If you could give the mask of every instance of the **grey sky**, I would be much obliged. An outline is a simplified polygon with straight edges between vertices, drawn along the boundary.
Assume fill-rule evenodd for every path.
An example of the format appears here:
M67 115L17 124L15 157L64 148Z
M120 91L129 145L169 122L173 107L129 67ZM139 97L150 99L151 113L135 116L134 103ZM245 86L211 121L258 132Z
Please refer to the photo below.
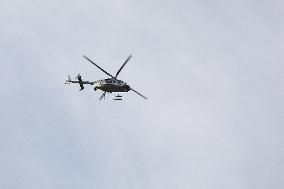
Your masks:
M154 189L159 188L196 189L213 188L250 189L283 188L284 167L283 163L284 155L283 123L284 91L283 84L284 4L281 0L259 1L246 0L156 1L98 1L84 0L78 1L0 0L0 52L2 85L0 92L0 189L7 189L41 189L58 188L62 189L93 188ZM100 92L94 92L90 86L83 91L78 93L79 86L63 84L68 74L74 75L81 73L83 79L94 80L105 78L104 74L81 57L84 53L111 73L115 73L130 53L134 56L119 75L120 79L125 80L134 88L146 95L150 99L146 101L134 93L125 93L123 102L99 101Z

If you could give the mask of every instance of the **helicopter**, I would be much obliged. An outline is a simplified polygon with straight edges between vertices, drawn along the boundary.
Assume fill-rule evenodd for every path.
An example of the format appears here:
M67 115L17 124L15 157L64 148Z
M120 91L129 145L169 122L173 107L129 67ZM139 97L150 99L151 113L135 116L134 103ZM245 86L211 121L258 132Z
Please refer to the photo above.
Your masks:
M115 76L112 75L99 66L86 56L84 54L83 57L107 75L111 77L110 78L94 81L86 81L82 80L82 78L80 74L77 75L76 80L72 80L70 75L68 75L68 79L66 80L65 84L78 83L80 87L79 91L84 90L84 85L95 85L94 90L97 91L98 89L104 92L103 93L99 98L100 100L105 99L106 93L119 92L127 92L132 91L134 92L146 100L147 100L147 97L146 97L131 87L124 81L117 79L118 76L121 71L132 56L133 55L129 55L128 57L117 72ZM113 100L122 100L121 95L117 95Z

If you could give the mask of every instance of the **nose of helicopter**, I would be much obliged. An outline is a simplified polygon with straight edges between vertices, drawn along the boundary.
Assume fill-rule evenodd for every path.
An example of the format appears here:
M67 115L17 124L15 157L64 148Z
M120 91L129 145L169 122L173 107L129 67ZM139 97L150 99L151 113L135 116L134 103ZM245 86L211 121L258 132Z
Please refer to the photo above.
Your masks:
M129 85L125 85L124 89L125 87L125 91L130 91L131 89Z

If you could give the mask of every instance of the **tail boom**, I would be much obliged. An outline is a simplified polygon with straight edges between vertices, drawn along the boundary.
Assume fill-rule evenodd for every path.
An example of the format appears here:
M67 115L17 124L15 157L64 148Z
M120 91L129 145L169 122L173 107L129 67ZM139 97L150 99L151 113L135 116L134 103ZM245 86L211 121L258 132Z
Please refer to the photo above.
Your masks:
M74 79L78 79L76 80L71 80L71 76L69 74L67 80L66 79L65 84L78 83L80 86L80 91L84 89L84 85L86 84L93 85L95 84L95 82L87 81L83 81L80 75L79 73L78 76Z

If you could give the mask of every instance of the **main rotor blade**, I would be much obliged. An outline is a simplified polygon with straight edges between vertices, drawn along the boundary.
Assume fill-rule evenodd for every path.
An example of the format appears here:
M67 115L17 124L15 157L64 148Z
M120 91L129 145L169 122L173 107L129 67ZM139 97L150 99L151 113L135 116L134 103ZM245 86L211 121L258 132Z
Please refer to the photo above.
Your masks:
M82 56L86 59L98 68L105 73L111 77L114 78L114 77L103 69L92 61L93 60L90 60L87 56L84 55Z
M130 59L132 56L133 55L129 55L125 62L124 63L117 72L115 76L116 79L118 75L123 68Z
M137 91L131 88L131 90L139 95L146 100L147 100L147 97L146 97Z
M105 97L106 93L105 91L100 97L99 100L101 100Z

